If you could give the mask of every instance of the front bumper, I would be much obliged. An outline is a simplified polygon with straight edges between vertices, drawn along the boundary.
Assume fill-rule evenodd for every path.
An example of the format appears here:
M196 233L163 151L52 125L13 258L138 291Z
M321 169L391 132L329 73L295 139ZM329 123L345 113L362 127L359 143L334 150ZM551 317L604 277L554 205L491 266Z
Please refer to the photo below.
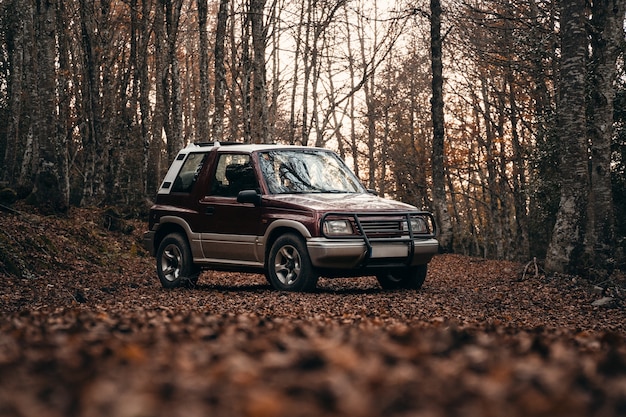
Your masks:
M393 242L389 241L383 243L373 244L369 247L363 240L348 239L344 240L321 238L312 238L307 241L307 246L313 267L327 269L356 269L372 267L382 267L411 266L427 264L439 250L439 245L437 240L433 238L423 239L415 239L413 245L404 241Z

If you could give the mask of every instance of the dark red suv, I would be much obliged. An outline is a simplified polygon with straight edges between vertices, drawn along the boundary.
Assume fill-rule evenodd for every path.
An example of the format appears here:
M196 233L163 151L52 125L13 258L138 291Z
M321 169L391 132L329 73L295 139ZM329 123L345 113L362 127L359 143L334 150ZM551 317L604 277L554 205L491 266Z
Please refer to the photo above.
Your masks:
M149 231L144 236L145 246L156 259L158 277L163 286L169 288L196 283L201 269L213 269L264 273L273 287L280 290L307 291L314 290L319 276L335 277L376 276L384 289L421 288L427 273L427 264L438 250L433 216L408 204L381 198L366 190L358 179L334 152L319 148L277 145L231 144L208 143L190 145L180 152L171 166L158 192L156 203L150 210Z

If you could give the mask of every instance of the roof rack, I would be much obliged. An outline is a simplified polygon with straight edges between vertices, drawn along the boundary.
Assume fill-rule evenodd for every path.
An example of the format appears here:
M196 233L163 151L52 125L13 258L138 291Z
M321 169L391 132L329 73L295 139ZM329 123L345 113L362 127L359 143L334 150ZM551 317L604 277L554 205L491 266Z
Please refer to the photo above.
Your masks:
M241 145L245 143L241 142L223 142L215 141L213 142L195 142L194 145L197 146L216 146L214 147L233 145Z

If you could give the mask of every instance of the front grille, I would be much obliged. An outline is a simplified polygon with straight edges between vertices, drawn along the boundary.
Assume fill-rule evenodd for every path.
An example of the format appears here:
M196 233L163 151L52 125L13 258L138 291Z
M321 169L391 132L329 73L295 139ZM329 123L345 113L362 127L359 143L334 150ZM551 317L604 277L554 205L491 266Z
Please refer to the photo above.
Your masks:
M379 219L373 220L364 220L360 220L361 227L364 233L369 236L373 237L382 235L389 236L399 236L405 233L402 229L402 222L397 220L383 220Z

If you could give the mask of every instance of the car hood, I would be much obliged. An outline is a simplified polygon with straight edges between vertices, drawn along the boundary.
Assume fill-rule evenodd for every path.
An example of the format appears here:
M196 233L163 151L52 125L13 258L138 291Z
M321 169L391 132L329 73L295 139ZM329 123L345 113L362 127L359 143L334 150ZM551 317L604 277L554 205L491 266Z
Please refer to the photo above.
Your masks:
M332 211L352 212L375 211L413 211L418 210L414 206L400 202L379 197L371 194L363 193L309 193L305 194L291 194L271 195L272 199L286 203L290 205L298 206L317 211L323 211L327 212Z

